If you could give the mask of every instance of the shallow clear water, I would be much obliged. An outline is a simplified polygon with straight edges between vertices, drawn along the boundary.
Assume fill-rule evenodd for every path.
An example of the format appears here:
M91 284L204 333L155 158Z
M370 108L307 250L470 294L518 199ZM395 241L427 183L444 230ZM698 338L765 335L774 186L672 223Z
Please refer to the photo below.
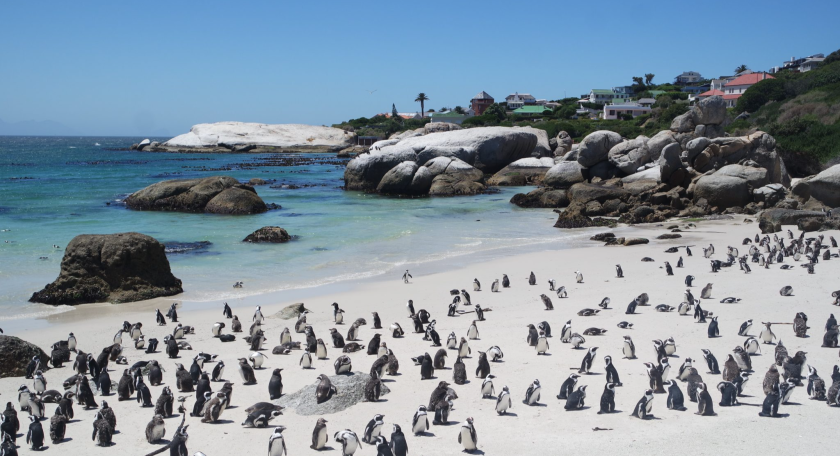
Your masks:
M341 190L344 164L331 154L283 155L315 160L304 165L280 166L273 156L258 154L173 154L106 150L127 147L143 138L89 137L0 137L0 231L0 286L0 320L36 317L68 309L28 303L28 297L58 275L64 246L76 235L137 231L154 237L170 246L168 255L174 274L183 281L185 292L179 299L198 301L228 299L279 290L295 289L389 274L399 277L405 268L421 268L426 264L457 266L469 255L479 253L479 258L545 248L562 248L581 235L552 228L556 216L549 210L520 209L508 203L512 195L527 189L503 188L499 193L457 198L391 198ZM266 203L280 204L282 209L251 216L233 216L131 211L120 203L130 193L163 179L203 177L226 174L243 181L256 177L276 181L270 185L294 184L298 189L255 187ZM265 225L279 225L298 238L282 245L255 245L241 242L246 235ZM232 289L235 281L245 281L244 289Z

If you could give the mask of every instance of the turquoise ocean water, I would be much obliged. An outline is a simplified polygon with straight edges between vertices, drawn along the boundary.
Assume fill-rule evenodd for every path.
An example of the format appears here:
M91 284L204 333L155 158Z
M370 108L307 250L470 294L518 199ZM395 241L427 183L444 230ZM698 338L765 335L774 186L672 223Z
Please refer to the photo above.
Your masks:
M389 274L399 277L404 269L429 272L428 268L462 267L465 263L513 253L568 246L585 237L552 228L556 216L549 210L520 209L508 203L512 195L529 189L504 187L499 192L471 197L441 198L392 198L341 190L344 162L329 154L179 154L120 151L144 138L92 137L0 137L0 320L37 318L70 309L27 303L29 295L57 277L64 248L75 235L138 231L165 242L173 272L184 282L185 293L177 298L194 302L241 298L261 293L308 288L338 282L348 283ZM255 189L266 202L280 204L282 209L254 216L232 216L130 211L120 203L128 194L163 179L228 175L244 181L257 177L274 182ZM246 235L265 225L282 226L297 239L283 245L254 245L241 242ZM233 289L232 283L244 280L245 288Z

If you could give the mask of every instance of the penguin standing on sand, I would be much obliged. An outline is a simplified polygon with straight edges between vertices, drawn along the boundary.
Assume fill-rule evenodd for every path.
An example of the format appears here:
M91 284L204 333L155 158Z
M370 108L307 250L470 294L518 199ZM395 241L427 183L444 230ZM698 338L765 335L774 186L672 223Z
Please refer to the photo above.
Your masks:
M499 292L499 280L497 279L495 279L493 283L491 285L491 292Z
M546 337L544 332L540 332L537 340L536 347L537 355L546 354L549 348L549 344ZM590 364L591 366L591 359Z
M373 439L381 434L382 427L384 426L384 420L383 422L384 415L376 414L369 422L366 426L362 438L362 442L367 443L372 443Z
M668 386L668 396L666 400L667 408L670 410L686 411L686 407L684 405L684 396L676 380L670 380L665 382Z
M536 279L535 275L533 271L531 271L528 279L529 283L529 285L536 285Z
M718 404L723 407L736 406L740 405L737 399L738 392L736 387L733 383L724 381L718 383L717 388L721 394L721 400Z
M510 397L510 393L508 387L505 385L497 398L495 409L498 415L502 415L506 414L507 410L512 407L512 401Z
M531 406L538 403L541 395L541 386L539 380L535 379L532 383L527 389L525 394L525 398L523 401L524 404Z
M428 417L427 413L427 409L425 405L420 405L414 415L412 421L412 432L415 436L420 435L428 431L429 427ZM393 442L393 435L392 440Z
M568 396L573 392L574 388L578 381L580 375L573 373L571 373L561 386L559 394L557 395L557 399L564 400L568 399Z
M608 382L606 384L600 400L600 408L597 414L611 413L615 413L615 384Z
M674 276L672 267L669 262L666 261L665 264L666 274L669 276Z
M261 311L261 307L260 306L256 306L255 312L253 316L252 321L255 323L260 324L264 321L265 317L263 315Z
M510 281L507 275L505 274L503 274L502 281L502 287L507 288L511 287L510 286Z
M710 350L706 349L700 349L703 353L704 358L706 361L708 369L710 374L716 374L714 375L720 374L719 365L717 360Z
M630 336L624 336L623 350L623 354L625 359L636 359L635 350L635 346Z
M715 338L720 336L718 324L717 317L712 317L708 327L707 332L709 338Z
M31 422L26 437L26 442L32 450L39 450L43 447L44 441L44 432L38 416L30 416L29 418Z
M753 321L752 319L747 319L740 327L738 333L739 336L744 336L744 337L748 336L749 330L751 329Z
M158 308L156 311L156 323L160 326L166 325L166 321L164 316Z
M464 451L471 453L477 449L477 434L474 427L474 420L470 416L462 426L458 436L458 442L464 447Z
M663 387L662 372L652 363L644 363L645 367L647 368L647 372L649 379L650 388L657 394L662 394L666 393Z
M481 392L483 399L491 398L495 393L494 386L492 380L495 376L488 374L484 379L482 383Z
M334 302L332 305L333 309L334 317L334 321L336 325L343 324L344 313L343 309L339 308L339 304Z
M245 358L239 358L239 371L241 376L243 380L243 384L253 384L257 383L254 372L253 368L248 364L248 360Z
M232 318L232 310L226 301L225 303L224 301L223 315L225 318L230 319Z
M481 285L478 279L476 278L474 278L473 284L473 288L475 292L481 291Z
M763 402L762 406L762 410L759 414L759 416L766 417L779 417L778 411L781 400L781 395L779 386L776 386L771 392L767 394Z
M579 410L583 408L585 404L586 391L587 385L582 385L575 390L572 394L570 394L563 408L568 411L575 410Z
M618 278L622 278L624 277L623 272L623 270L620 264L616 264L615 266L616 270L616 277Z
M407 442L403 433L399 425L393 424L393 431L391 435L390 449L391 449L393 456L407 456L408 452L408 447Z
M285 456L287 452L284 438L282 432L287 429L283 426L279 426L274 429L273 433L270 437L268 447L268 456ZM346 455L349 454L345 452L342 454Z
M698 412L694 413L697 415L704 416L715 416L716 414L713 409L713 401L711 396L708 391L705 383L700 383L698 387L697 396L698 408Z
M583 274L579 271L575 271L576 278L576 282L579 283L583 283Z
M413 278L408 269L406 269L402 277L402 279L406 285L407 284L409 283L409 279L411 279Z
M583 359L579 370L578 371L579 374L589 374L591 369L594 358L598 347L590 347Z
M631 415L632 416L642 419L648 419L654 417L651 413L652 409L652 402L654 398L652 390L648 389L645 392L643 397L637 402Z
M606 376L606 381L613 384L618 387L622 386L622 383L620 382L618 373L614 365L613 365L611 356L604 356Z

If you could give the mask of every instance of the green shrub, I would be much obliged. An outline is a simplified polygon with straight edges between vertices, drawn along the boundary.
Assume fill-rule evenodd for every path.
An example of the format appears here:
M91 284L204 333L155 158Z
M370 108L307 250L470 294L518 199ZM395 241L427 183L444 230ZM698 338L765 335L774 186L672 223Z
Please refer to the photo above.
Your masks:
M786 98L785 81L780 79L766 79L760 81L747 89L737 102L735 111L739 113L746 112L754 112L770 101L778 101Z

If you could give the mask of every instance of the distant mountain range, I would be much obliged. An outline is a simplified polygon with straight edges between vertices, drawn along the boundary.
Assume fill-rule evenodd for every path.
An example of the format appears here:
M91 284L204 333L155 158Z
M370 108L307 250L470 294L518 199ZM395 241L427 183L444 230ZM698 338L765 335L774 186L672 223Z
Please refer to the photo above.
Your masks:
M29 136L75 136L80 134L77 131L65 125L58 122L49 120L41 121L32 121L6 122L0 119L0 135Z

